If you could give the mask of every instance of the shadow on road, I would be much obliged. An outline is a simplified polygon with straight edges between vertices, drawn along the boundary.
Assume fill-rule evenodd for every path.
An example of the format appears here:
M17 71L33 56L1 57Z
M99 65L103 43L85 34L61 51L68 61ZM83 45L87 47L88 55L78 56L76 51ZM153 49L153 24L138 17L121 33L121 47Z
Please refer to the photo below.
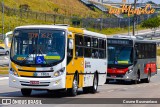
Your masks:
M26 98L67 98L65 97L69 98L67 97L73 97L71 96L66 92L51 93L50 93L46 91L41 91L33 90L31 95L28 97ZM13 91L15 92L10 92L0 93L0 97L14 97L15 98L24 97L21 93L20 91ZM79 92L78 90L78 95L88 94L92 94L90 93L83 93L83 92L81 89ZM98 91L97 93L99 93Z
M111 80L107 83L104 84L106 84L119 85L134 85L136 84L132 81L128 81L118 80ZM146 81L145 83L142 79L141 82L138 84L141 84L146 83Z

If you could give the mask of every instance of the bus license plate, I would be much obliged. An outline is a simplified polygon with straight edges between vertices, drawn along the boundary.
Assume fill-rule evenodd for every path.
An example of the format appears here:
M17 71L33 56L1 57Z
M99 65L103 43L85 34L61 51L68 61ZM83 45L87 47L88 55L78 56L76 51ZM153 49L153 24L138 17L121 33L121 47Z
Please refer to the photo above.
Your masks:
M116 78L116 76L114 75L110 76L113 78Z
M39 83L39 81L30 81L30 84L33 85L38 85Z
M38 75L36 76L49 76L49 73L45 72L41 72L36 74Z

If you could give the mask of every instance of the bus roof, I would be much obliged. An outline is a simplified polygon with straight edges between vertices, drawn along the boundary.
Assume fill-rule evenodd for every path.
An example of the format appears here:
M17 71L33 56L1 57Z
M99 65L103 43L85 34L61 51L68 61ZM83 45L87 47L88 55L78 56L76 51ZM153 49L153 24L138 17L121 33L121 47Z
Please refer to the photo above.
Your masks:
M159 41L153 40L144 39L143 37L136 35L138 36L132 36L118 35L119 36L116 35L108 38L109 39L120 39L131 40L135 42L146 43L157 43Z
M19 26L14 29L23 29L24 27L24 29L37 28L53 28L66 29L68 28L68 26L64 26L50 25L28 25L24 26Z
M69 27L71 26L64 24L66 25L62 24L59 24L55 25L29 25L16 27L15 29L28 29L43 28L52 28L61 29L68 30L68 31L80 34L82 34L90 36L94 36L102 38L106 38L107 36L107 35L102 34L90 31L83 29L85 28L81 28Z

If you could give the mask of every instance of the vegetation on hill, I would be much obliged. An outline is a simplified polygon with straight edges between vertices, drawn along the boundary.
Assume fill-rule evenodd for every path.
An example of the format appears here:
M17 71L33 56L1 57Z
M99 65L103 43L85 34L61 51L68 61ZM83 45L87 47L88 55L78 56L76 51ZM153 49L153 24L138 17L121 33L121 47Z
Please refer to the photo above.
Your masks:
M37 13L29 14L26 13L22 14L21 15L20 10L22 7L26 9L25 10L29 11L46 13L50 14L62 14L68 17L72 16L83 17L98 17L98 18L102 16L102 14L99 10L94 8L90 9L80 2L80 0L4 0L5 6L6 6L13 9L10 9L14 11L10 12L7 10L5 10L5 18L4 25L5 23L4 30L6 32L7 32L14 29L17 26L23 25L48 24L54 24L53 15L52 16L52 17L48 17L47 19L52 19L50 20L44 20L45 17L45 14L38 14L38 16L37 17ZM124 33L128 31L128 28L111 28L99 30L92 28L86 28L89 30L102 33L108 35L118 33ZM76 25L78 23L76 21L80 19L75 19L69 18L68 20L69 20L75 21ZM0 23L0 34L2 31L2 23ZM62 23L62 21L60 22L58 22L59 18L61 21L60 16L57 21L56 19L56 24L58 23ZM71 23L70 22L68 23L65 22L65 25L66 24L70 24L72 27ZM0 17L2 17L2 13L0 11ZM15 12L14 9L19 10ZM67 19L63 20L65 21ZM42 18L43 20L41 20ZM79 26L75 26L77 27ZM23 7L24 6L26 7ZM23 18L22 16L23 15Z
M84 17L88 16L93 17L99 17L101 14L101 12L97 10L99 9L94 9L94 11L90 9L82 3L81 4L80 0L4 0L6 6L11 7L9 8L14 8L19 9L21 5L27 5L30 10L33 11L41 12L50 13L62 14L68 16L75 16Z
M4 32L7 32L12 30L17 26L26 25L41 24L53 24L53 22L47 22L40 20L26 19L21 19L20 17L16 16L8 16L5 14L4 20L5 18L4 23ZM2 23L0 23L0 34L2 31ZM2 13L0 11L0 17L2 17Z

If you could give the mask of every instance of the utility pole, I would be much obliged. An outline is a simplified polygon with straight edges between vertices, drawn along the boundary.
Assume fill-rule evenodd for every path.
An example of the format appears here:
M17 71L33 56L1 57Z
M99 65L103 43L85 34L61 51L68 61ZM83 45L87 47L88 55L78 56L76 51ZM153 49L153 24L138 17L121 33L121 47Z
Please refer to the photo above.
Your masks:
M128 16L128 35L130 35L130 16ZM129 4L129 0L128 1L128 6Z
M136 14L134 14L133 19L133 37L135 35L135 31L136 19ZM134 0L134 11L136 8L136 4L137 0Z
M2 36L4 40L4 0L2 2Z
M101 21L100 30L102 30L103 26L103 11L102 9ZM103 7L103 0L101 0L102 5Z

